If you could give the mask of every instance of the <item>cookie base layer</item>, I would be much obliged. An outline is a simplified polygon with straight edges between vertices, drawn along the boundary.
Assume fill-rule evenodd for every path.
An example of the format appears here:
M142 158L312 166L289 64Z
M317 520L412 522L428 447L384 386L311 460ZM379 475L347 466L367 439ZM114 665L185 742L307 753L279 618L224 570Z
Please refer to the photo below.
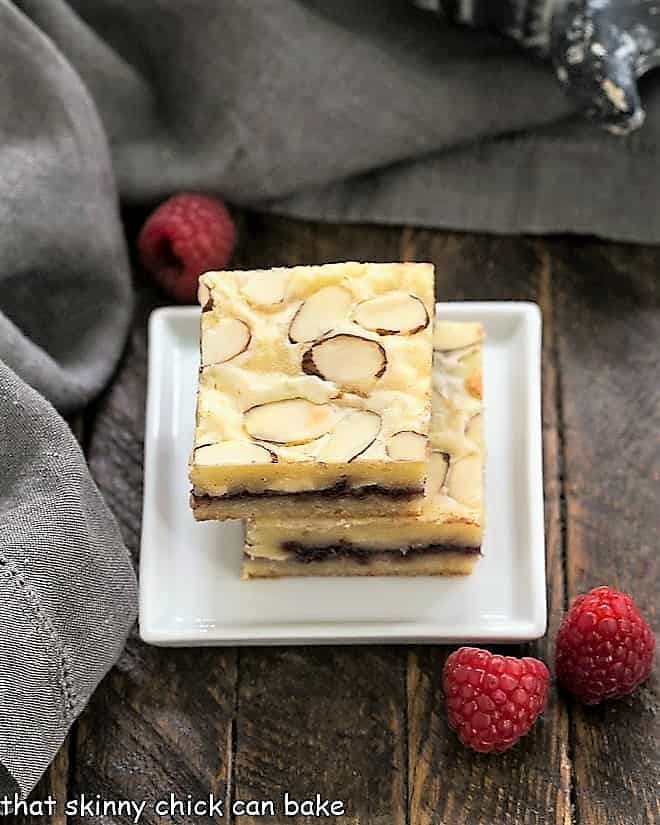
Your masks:
M368 554L368 558L344 556L307 561L299 561L295 559L276 560L269 558L253 557L244 553L241 575L241 579L320 576L333 577L360 576L430 576L469 575L480 557L480 547L437 551L432 548L418 550L406 555L399 552L381 552Z
M374 487L351 492L334 489L322 491L287 494L266 493L258 494L245 493L223 497L191 494L190 503L195 520L261 519L270 520L292 519L315 520L320 518L373 517L390 517L413 516L420 513L423 502L423 491L415 489L387 489Z
M249 494L256 497L310 494L338 495L341 491L348 495L359 497L368 492L409 490L414 491L423 489L427 471L427 461L391 461L387 464L365 460L358 464L346 463L301 462L283 465L278 462L266 464L257 463L245 466L218 466L192 469L190 475L192 489L196 494L220 498L235 498Z

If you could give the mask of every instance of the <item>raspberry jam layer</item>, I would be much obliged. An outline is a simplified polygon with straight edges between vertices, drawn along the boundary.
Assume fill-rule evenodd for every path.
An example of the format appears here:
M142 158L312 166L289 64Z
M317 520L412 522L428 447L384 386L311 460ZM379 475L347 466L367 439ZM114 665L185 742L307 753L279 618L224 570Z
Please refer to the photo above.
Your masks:
M288 560L303 564L322 561L348 559L367 565L372 561L390 558L405 561L419 556L440 555L450 553L459 553L465 555L481 555L481 546L472 547L449 544L432 545L424 547L413 547L384 550L354 545L349 542L341 542L330 545L309 545L291 541L282 543L281 549L288 554ZM249 546L246 553L249 557Z
M310 498L323 497L330 498L344 496L349 496L353 498L363 498L373 494L384 496L394 499L411 499L420 495L422 491L416 488L393 488L377 485L364 485L357 487L353 487L346 481L341 481L331 487L299 492L290 492L275 490L266 490L255 492L247 490L236 490L223 495L214 496L192 493L191 500L192 506L211 503L218 500L228 500L277 497L282 496L293 497L303 501Z

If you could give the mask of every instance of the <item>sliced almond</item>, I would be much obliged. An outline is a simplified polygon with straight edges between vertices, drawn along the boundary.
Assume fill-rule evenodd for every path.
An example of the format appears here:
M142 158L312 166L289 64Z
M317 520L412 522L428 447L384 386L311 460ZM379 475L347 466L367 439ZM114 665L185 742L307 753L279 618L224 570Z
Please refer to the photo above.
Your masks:
M429 494L433 495L439 492L444 486L446 481L450 460L449 454L445 452L435 450L430 453L426 489Z
M207 325L202 320L202 365L216 364L228 361L245 351L249 346L251 339L251 333L247 324L239 319L231 318L223 318L218 321Z
M318 455L318 460L326 462L351 462L368 449L377 437L381 427L381 417L375 412L364 410L352 410L343 417L335 427Z
M448 495L467 506L475 508L481 506L482 496L482 463L479 454L472 454L455 462L451 466L447 482Z
M398 461L424 461L426 458L428 441L427 437L417 432L410 430L404 430L394 434L387 440L386 447L386 452L391 459Z
M433 350L447 353L475 346L483 340L483 329L480 323L437 321L434 327Z
M474 442L478 443L482 443L482 418L481 413L477 413L468 421L465 431L466 437Z
M395 291L361 302L356 308L352 319L364 328L382 335L412 335L427 327L429 323L429 315L423 302L416 296L400 291Z
M275 453L263 446L247 441L226 441L197 447L194 454L194 464L205 466L214 465L232 465L241 466L249 464L256 464L277 463L278 459Z
M335 325L346 317L352 302L352 297L348 290L338 286L327 286L312 295L301 304L293 318L289 328L289 339L292 343L313 341L329 332Z
M213 307L213 300L211 291L201 276L198 282L198 290L197 295L199 304L202 308L202 312L210 311Z
M261 308L275 307L283 302L286 289L287 277L286 270L274 270L252 271L241 287L241 291L246 300L254 306Z
M294 398L261 404L248 409L244 414L245 429L253 438L274 443L295 445L313 441L331 430L336 421L337 415L335 408L326 404L317 404L301 398Z
M387 358L385 350L380 343L357 335L347 334L339 334L320 340L304 353L301 366L304 372L335 383L344 389L360 391L384 374L387 364Z

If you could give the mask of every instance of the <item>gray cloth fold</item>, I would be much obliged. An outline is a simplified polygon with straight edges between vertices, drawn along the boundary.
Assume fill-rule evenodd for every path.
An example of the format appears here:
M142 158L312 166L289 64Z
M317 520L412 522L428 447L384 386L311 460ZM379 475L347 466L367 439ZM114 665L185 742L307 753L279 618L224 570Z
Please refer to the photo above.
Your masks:
M0 357L64 412L79 408L102 388L122 349L130 315L130 289L127 258L118 215L116 192L105 135L91 98L75 71L56 49L53 43L5 0L0 1L0 100L3 109L0 118Z
M236 203L304 217L346 221L380 221L498 232L580 232L639 242L660 241L660 214L654 205L659 173L660 94L653 73L641 83L649 120L637 134L619 139L574 115L550 65L530 58L512 43L481 32L452 26L402 0L198 0L181 4L166 0L20 0L18 6L50 37L85 84L97 106L110 142L115 171L122 198L131 201L157 200L179 189L209 189Z
M76 72L44 33L5 0L0 4L0 402L0 760L0 795L28 794L58 750L70 726L120 652L136 614L136 583L130 559L115 523L92 480L74 436L56 411L35 389L47 396L61 411L73 411L87 402L104 386L122 350L131 311L129 274L106 138L92 100Z
M499 232L585 232L634 241L660 240L660 212L654 207L659 174L660 94L652 76L643 85L648 118L645 128L627 139L615 138L574 117L550 70L494 36L453 28L399 0L190 0L0 0L0 360L0 612L4 637L0 643L0 792L15 784L26 794L53 756L67 728L118 653L135 612L135 586L126 551L65 424L30 385L64 413L83 407L107 382L120 356L131 311L127 256L118 215L117 191L128 202L155 201L181 189L213 191L233 202L298 216L347 221L386 221Z
M0 794L29 793L62 743L70 725L121 650L136 613L136 584L131 562L116 525L91 478L73 434L51 405L0 362L0 465L2 472L0 507L0 758L9 775L0 771Z

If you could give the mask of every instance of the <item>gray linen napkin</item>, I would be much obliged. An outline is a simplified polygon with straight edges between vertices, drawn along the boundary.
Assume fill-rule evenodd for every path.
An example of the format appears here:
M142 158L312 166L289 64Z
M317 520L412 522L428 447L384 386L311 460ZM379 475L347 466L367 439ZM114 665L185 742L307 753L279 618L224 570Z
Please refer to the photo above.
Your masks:
M71 432L49 403L0 362L0 591L0 760L0 794L29 793L65 738L67 730L121 650L136 613L135 576L117 526L90 477L83 456Z
M11 6L3 2L0 13L0 360L0 421L0 795L28 794L52 759L71 724L121 650L136 613L136 582L129 557L115 523L92 480L74 436L50 403L15 375L10 366L63 411L75 410L96 394L106 381L122 349L131 309L127 260L117 212L117 202L105 136L91 100L75 72L44 35Z
M641 83L648 123L629 138L614 137L572 113L549 64L536 62L509 41L450 25L402 0L166 0L20 0L17 5L51 38L91 92L108 135L120 192L126 200L158 199L183 188L214 190L234 202L306 217L347 221L379 221L497 232L582 232L631 241L660 241L660 211L655 207L659 182L660 85L651 72ZM42 72L49 71L49 59L42 59Z
M97 682L116 657L135 613L135 584L124 547L65 424L29 384L64 413L83 407L107 382L121 352L130 315L128 264L117 212L117 191L128 202L157 200L180 189L214 190L233 202L300 216L347 221L386 221L499 232L587 232L634 241L660 241L659 178L660 87L651 76L643 87L648 116L645 128L625 140L608 135L574 117L550 70L493 36L452 28L401 0L79 0L0 0L0 360L0 590L0 789L30 790Z

